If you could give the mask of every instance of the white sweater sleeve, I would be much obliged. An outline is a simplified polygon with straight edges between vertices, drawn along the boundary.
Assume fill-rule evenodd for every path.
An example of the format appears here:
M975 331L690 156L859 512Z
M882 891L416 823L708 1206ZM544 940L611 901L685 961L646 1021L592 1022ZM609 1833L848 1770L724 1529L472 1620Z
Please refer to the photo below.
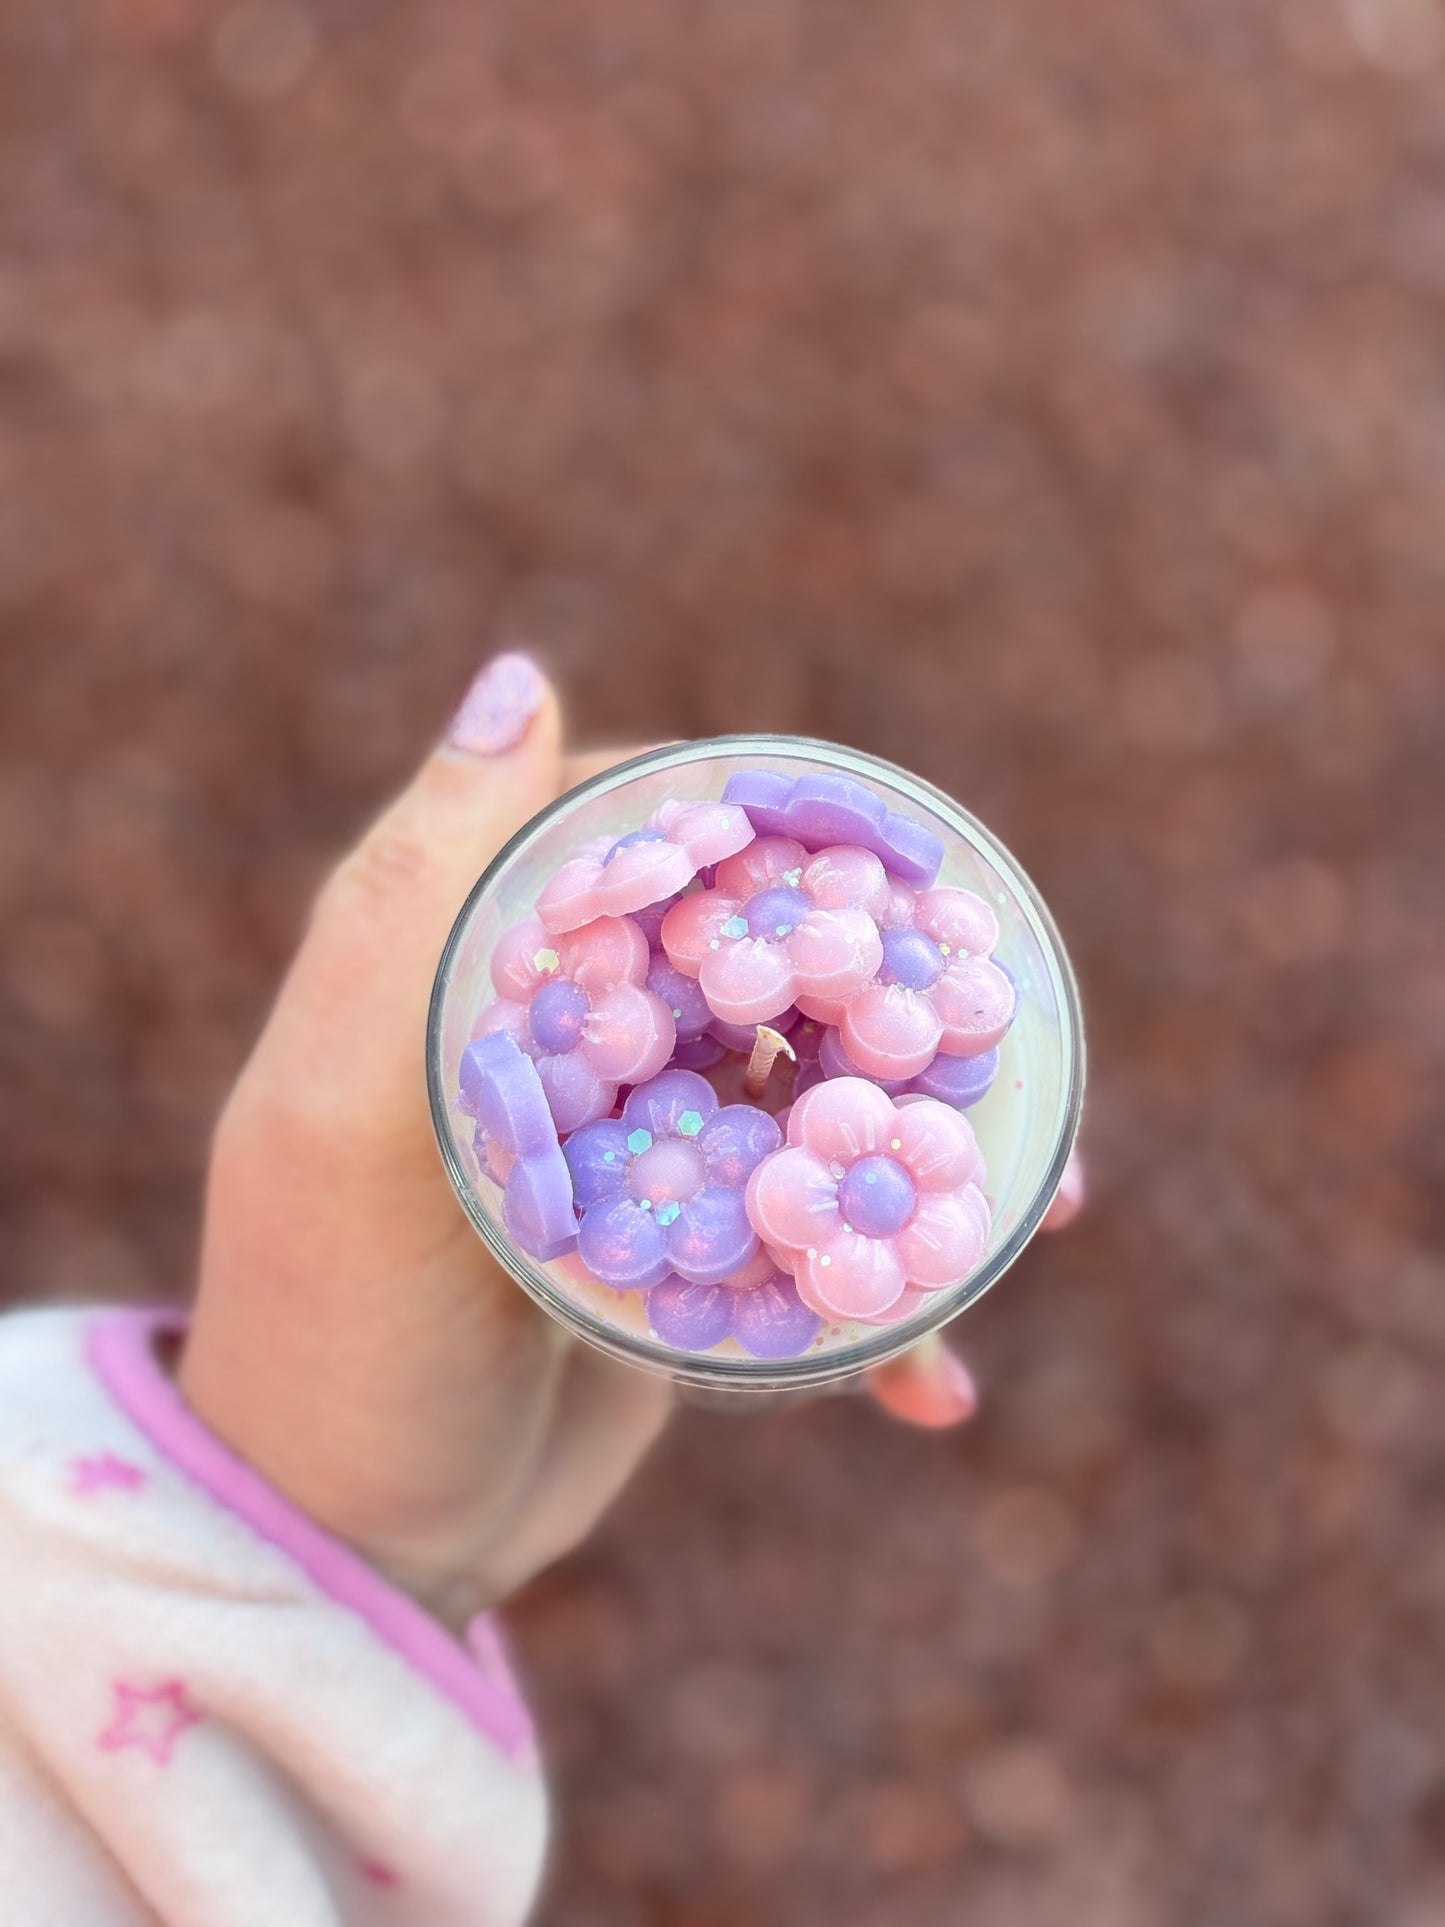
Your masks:
M505 1927L525 1919L541 1870L547 1816L530 1724L490 1622L479 1623L465 1646L295 1509L195 1421L155 1358L156 1335L178 1322L164 1314L40 1310L0 1318L0 1890L5 1927L350 1927Z

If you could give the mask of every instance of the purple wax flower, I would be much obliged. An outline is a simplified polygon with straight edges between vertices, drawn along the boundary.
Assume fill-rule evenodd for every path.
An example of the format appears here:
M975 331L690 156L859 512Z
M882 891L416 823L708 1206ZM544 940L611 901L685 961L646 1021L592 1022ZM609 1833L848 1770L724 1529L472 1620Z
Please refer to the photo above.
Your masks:
M753 1357L772 1359L794 1357L807 1348L820 1329L823 1320L800 1301L791 1277L775 1267L765 1253L745 1270L744 1279L756 1273L756 1282L740 1283L737 1278L718 1285L694 1284L674 1275L655 1286L647 1297L647 1314L653 1334L678 1350L707 1351L730 1336Z
M677 1350L707 1351L731 1335L733 1294L724 1284L709 1285L690 1282L674 1274L655 1286L647 1296L647 1315L653 1334Z
M677 1040L691 1043L713 1025L713 1013L697 980L689 977L672 965L663 951L657 949L652 956L646 975L646 985L669 1009L674 1020Z
M661 946L661 927L667 913L680 898L680 892L664 897L658 902L631 914L632 920L642 931L651 950L655 953Z
M811 851L849 844L870 851L894 875L917 888L928 888L937 876L944 855L942 841L918 820L887 809L881 799L861 782L839 773L824 772L791 778L768 770L736 771L726 782L723 801L743 808L758 835L789 836Z
M911 1092L936 1098L962 1111L980 1100L991 1087L998 1073L1000 1054L997 1047L971 1057L952 1056L940 1050L929 1065L914 1076L901 1080L871 1077L850 1058L838 1029L830 1028L823 1033L817 1060L822 1077L866 1077L892 1097ZM819 1078L815 1076L798 1084L798 1094Z
M750 1290L733 1292L732 1335L742 1348L755 1357L767 1359L793 1357L805 1349L821 1329L822 1319L801 1301L791 1276L773 1267L768 1278Z
M574 1249L577 1240L572 1181L537 1069L509 1035L494 1032L473 1042L464 1050L460 1068L460 1107L477 1121L475 1148L480 1159L503 1189L503 1223L521 1249L544 1261Z
M704 1072L715 1068L729 1056L729 1048L710 1034L705 1034L695 1039L679 1041L672 1058L672 1067Z
M940 1052L931 1065L912 1079L906 1088L912 1092L937 1098L959 1110L967 1109L986 1095L996 1078L1000 1061L999 1047L995 1047L974 1057L956 1057Z
M579 1256L600 1282L622 1289L655 1287L672 1271L691 1283L718 1284L756 1257L759 1242L747 1219L743 1193L753 1169L782 1142L778 1125L765 1113L745 1104L720 1108L714 1089L694 1070L670 1069L629 1093L620 1118L591 1123L570 1135L564 1152L582 1219L578 1240Z

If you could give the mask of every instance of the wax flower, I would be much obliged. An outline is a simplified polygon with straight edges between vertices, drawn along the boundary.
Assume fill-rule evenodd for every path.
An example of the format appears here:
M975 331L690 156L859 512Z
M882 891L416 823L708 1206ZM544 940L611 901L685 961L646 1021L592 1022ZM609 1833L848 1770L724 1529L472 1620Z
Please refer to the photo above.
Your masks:
M982 1099L992 1086L1000 1066L1000 1051L996 1047L972 1056L953 1056L940 1051L923 1071L907 1079L874 1078L888 1095L918 1094L933 1097L963 1111ZM863 1077L864 1072L848 1055L836 1027L823 1030L811 1065L804 1065L795 1090L798 1095L824 1077Z
M638 828L613 841L600 838L563 865L542 891L536 908L541 921L553 934L563 934L605 916L619 916L642 910L682 891L700 870L740 851L754 838L752 825L742 809L724 802L688 802L668 798Z
M561 937L551 936L535 918L508 929L497 942L490 973L499 997L480 1014L477 1034L506 1033L534 1063L558 1131L565 1133L608 1113L616 1103L619 1085L644 1081L662 1070L672 1055L677 1030L669 1006L645 985L651 955L644 935L628 918L604 917Z
M912 1309L921 1295L961 1282L987 1250L991 1215L982 1191L983 1161L971 1126L956 1110L936 1100L915 1096L893 1099L867 1080L846 1078L818 1083L794 1102L787 1122L787 1145L759 1164L747 1186L746 1205L751 1226L793 1274L802 1302L824 1317L881 1321Z
M677 969L662 950L654 949L646 976L647 987L655 993L670 1010L679 1042L693 1042L712 1028L715 1022L713 1013L698 981Z
M673 1274L654 1287L647 1295L647 1315L653 1334L679 1350L706 1351L730 1338L754 1358L792 1358L809 1346L821 1327L821 1317L801 1302L792 1279L764 1249L743 1269L718 1285L692 1283Z
M1012 981L990 958L999 936L998 921L989 906L971 891L939 887L916 895L896 886L881 917L882 958L872 982L850 997L811 1003L811 1014L838 1029L841 1050L860 1072L877 1079L902 1083L926 1070L940 1052L953 1057L977 1056L998 1046L1013 1018L1017 999Z
M871 852L855 847L830 848L810 856L801 843L786 837L762 837L717 866L714 888L681 898L662 923L662 941L671 964L684 975L697 979L715 1017L729 1024L766 1023L796 1002L808 1014L810 997L825 1001L830 1009L863 989L875 977L884 955L878 920L890 903L890 884L882 863Z
M718 1284L754 1260L760 1245L744 1204L744 1187L759 1163L782 1144L779 1127L767 1113L747 1105L721 1106L712 1086L695 1071L673 1068L631 1091L619 1117L595 1121L568 1136L564 1150L581 1216L577 1253L596 1278L620 1289L656 1286L671 1272L692 1283Z

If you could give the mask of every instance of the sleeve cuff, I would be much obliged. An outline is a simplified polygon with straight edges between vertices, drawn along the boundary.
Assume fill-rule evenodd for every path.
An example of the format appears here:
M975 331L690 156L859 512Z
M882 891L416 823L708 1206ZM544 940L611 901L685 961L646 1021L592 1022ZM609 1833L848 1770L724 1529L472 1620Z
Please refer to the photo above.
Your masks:
M90 1369L113 1402L165 1458L217 1503L286 1555L321 1592L362 1619L377 1638L452 1702L493 1745L520 1765L535 1758L535 1732L491 1614L473 1622L464 1646L414 1600L394 1587L352 1549L323 1530L209 1431L188 1407L156 1356L157 1339L183 1333L188 1321L182 1312L148 1309L98 1313L85 1331L85 1353Z

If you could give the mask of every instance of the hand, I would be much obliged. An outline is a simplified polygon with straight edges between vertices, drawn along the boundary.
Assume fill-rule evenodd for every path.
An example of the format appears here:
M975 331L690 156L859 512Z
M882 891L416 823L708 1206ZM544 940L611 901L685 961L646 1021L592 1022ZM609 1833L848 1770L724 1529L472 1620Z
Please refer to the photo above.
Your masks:
M491 1260L450 1191L433 1137L422 1069L427 1004L437 959L462 899L503 841L559 793L634 751L566 757L556 699L530 661L507 655L478 677L445 742L324 885L301 949L217 1126L209 1177L198 1305L179 1369L180 1387L200 1417L319 1523L346 1540L456 1628L583 1539L663 1426L672 1400L668 1384L571 1341ZM951 1423L973 1410L965 1369L933 1339L871 1376L880 1403L919 1424Z

